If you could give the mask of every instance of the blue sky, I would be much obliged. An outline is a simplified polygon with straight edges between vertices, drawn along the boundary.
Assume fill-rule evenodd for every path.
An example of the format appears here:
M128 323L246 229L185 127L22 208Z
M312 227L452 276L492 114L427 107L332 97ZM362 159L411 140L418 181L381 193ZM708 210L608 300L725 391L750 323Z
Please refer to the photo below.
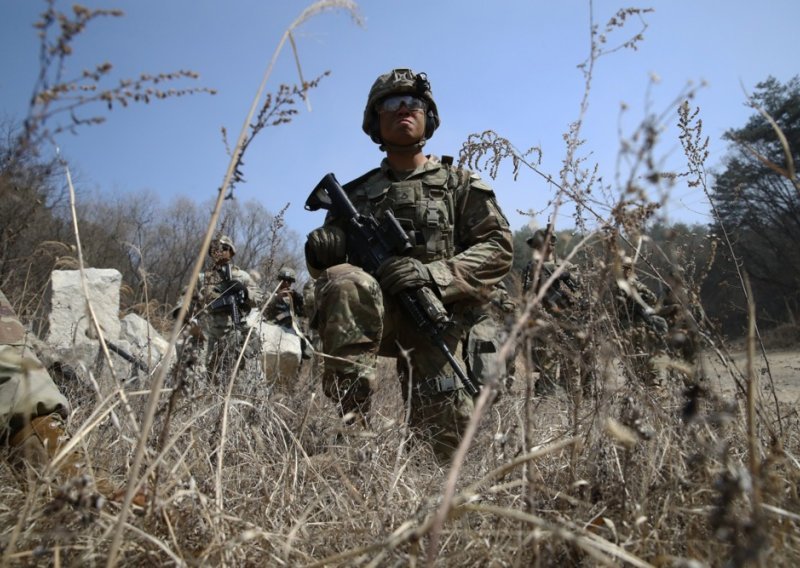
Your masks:
M565 151L563 135L578 116L584 78L576 66L588 56L590 4L597 24L602 26L621 7L653 8L639 49L619 51L597 61L580 154L598 165L605 181L613 187L621 134L631 133L647 112L663 112L689 83L702 86L691 104L698 107L711 145L708 166L714 168L726 151L721 136L726 129L743 125L753 111L745 106L745 93L770 74L784 82L799 71L793 46L800 6L796 0L743 1L664 0L627 4L612 0L412 0L363 0L356 2L365 26L357 26L345 10L319 13L295 31L295 39L306 79L332 71L311 94L311 111L302 106L291 124L264 130L246 153L244 172L247 181L235 190L241 200L256 199L275 212L288 203L287 225L302 235L321 223L322 214L303 211L306 195L326 172L334 172L343 183L378 165L382 155L360 128L366 95L376 76L398 66L428 73L443 123L425 149L431 153L456 155L469 134L492 129L522 149L537 145L545 152L540 169L557 177ZM284 30L312 1L224 0L91 0L85 6L123 9L125 17L95 21L77 40L68 76L107 60L114 64L114 81L139 74L190 69L201 74L197 84L218 90L217 96L199 95L114 110L105 124L60 136L58 144L73 165L79 185L109 195L150 189L166 203L179 194L203 201L215 196L229 162L219 131L224 126L235 141L270 58ZM0 118L23 118L38 68L38 42L32 24L46 5L38 0L3 0L0 4ZM514 182L509 162L491 183L514 230L532 220L544 224L553 192L539 176L524 170ZM708 222L708 205L703 194L678 185L663 213L669 221ZM683 168L674 112L668 116L657 152L667 169ZM297 81L296 67L287 43L266 89ZM642 23L634 19L610 44L639 31ZM560 227L573 225L566 208L557 221ZM516 211L545 211L533 219ZM628 110L619 118L623 102Z

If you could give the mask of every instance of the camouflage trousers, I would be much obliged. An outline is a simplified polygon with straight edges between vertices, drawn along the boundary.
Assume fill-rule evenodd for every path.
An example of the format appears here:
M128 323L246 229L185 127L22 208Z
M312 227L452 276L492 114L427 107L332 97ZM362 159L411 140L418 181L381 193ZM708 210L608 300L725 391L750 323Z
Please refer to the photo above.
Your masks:
M223 378L228 377L234 368L243 348L244 352L239 365L239 371L242 371L250 360L257 360L260 354L261 346L258 334L253 331L245 347L245 342L250 328L243 326L236 327L229 319L229 324L224 325L218 320L205 328L205 333L208 340L206 358L206 367L209 380L212 384L219 384Z
M384 296L377 281L361 269L348 263L328 268L317 280L315 290L317 313L316 321L325 357L323 376L323 390L326 396L338 403L342 416L352 412L364 415L369 411L371 394L377 380L376 367L378 355L396 358L401 391L405 402L409 407L409 425L416 434L430 443L439 461L447 461L457 447L469 421L474 405L450 367L446 358L424 333L418 329L392 298ZM443 339L454 355L468 328L463 322L452 326L445 333Z

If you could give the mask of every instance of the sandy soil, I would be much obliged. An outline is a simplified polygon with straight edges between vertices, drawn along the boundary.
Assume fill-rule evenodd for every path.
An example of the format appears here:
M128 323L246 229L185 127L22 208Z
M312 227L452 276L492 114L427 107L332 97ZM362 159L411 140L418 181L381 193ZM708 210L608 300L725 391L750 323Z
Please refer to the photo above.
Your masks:
M761 353L757 351L753 366L754 374L759 383L759 388L762 397L766 397L765 403L773 401L772 390L773 383L777 397L781 402L797 406L800 402L800 350L777 350L768 352L766 361ZM707 355L707 374L713 388L726 395L733 395L738 389L732 375L713 353ZM733 363L738 371L733 373L737 376L747 376L747 354L743 351L732 352Z

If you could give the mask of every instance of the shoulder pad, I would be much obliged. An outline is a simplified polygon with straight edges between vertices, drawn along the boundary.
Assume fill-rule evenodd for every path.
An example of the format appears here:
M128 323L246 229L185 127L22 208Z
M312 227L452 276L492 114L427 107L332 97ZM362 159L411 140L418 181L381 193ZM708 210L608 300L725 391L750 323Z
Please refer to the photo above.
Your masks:
M479 175L475 173L471 173L469 181L470 188L488 192L493 192L492 188L486 182L481 179Z
M345 191L349 193L351 190L367 181L372 176L381 171L380 167L371 170L359 177L352 180L348 182L342 186Z

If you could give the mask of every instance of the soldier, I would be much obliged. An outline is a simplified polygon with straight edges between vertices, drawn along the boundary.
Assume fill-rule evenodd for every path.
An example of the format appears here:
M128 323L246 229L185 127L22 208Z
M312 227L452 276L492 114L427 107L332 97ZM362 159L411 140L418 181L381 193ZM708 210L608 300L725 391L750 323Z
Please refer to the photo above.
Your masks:
M0 441L8 448L8 459L18 470L26 463L42 469L61 452L69 440L64 423L70 412L70 405L56 385L34 349L42 343L26 330L17 318L6 296L0 290ZM77 446L59 461L56 473L63 478L74 478L88 472L88 458ZM106 498L117 499L124 494L115 488L105 475L100 475L96 466L95 489ZM52 364L51 368L68 376L75 377L73 372L55 362L48 356ZM135 497L133 503L139 507L145 504L145 495L140 492Z
M304 313L304 300L302 295L292 288L297 278L294 270L288 267L280 268L278 275L279 283L277 290L267 306L265 314L267 321L271 322L286 328L291 329L295 326L298 315Z
M213 266L200 274L187 316L198 322L204 337L208 340L206 362L207 372L214 383L219 382L219 375L230 369L238 356L248 332L246 317L252 308L261 302L261 293L251 277L247 272L232 264L232 260L236 253L232 239L224 234L213 238L209 248L209 255L213 262ZM257 357L261 349L257 334L251 334L243 361ZM177 315L180 305L173 308L173 316Z
M535 392L540 395L552 394L559 385L575 397L579 387L585 392L592 384L591 375L594 369L586 331L579 313L582 306L576 266L571 263L557 260L554 255L557 238L554 232L549 228L539 229L525 242L532 248L532 257L523 274L523 290L537 295L542 286L558 269L563 267L562 272L546 291L541 301L541 309L535 315L533 328L531 332L531 356L534 367L540 374L535 386Z
M622 278L616 279L614 289L614 302L622 332L623 348L627 359L630 365L626 366L631 375L639 379L646 385L652 386L659 384L659 375L654 363L654 356L664 351L666 347L665 341L668 328L666 320L657 314L654 307L658 301L656 294L645 284L639 280L634 268L634 263L632 257L624 256L620 262Z
M490 187L475 174L452 165L452 159L425 155L421 150L441 122L426 74L398 68L377 78L369 92L361 129L387 154L379 167L343 186L359 213L378 215L391 210L414 245L408 256L389 258L373 276L349 262L345 228L340 220L329 213L323 226L308 234L305 251L309 273L316 278L316 318L326 357L323 384L324 393L338 404L342 415L365 425L374 383L378 354L396 358L403 397L410 409L411 429L430 442L439 461L448 460L460 441L474 405L443 354L402 309L395 295L401 292L435 295L454 322L442 337L452 353L467 331L487 310L485 302L491 287L502 279L511 267L512 245L511 232Z
M273 297L266 308L266 318L268 322L281 326L285 331L300 336L302 351L302 358L307 359L311 358L312 348L300 325L299 317L305 314L304 299L302 295L293 288L296 278L296 273L292 268L284 267L279 270L278 277L280 283Z

